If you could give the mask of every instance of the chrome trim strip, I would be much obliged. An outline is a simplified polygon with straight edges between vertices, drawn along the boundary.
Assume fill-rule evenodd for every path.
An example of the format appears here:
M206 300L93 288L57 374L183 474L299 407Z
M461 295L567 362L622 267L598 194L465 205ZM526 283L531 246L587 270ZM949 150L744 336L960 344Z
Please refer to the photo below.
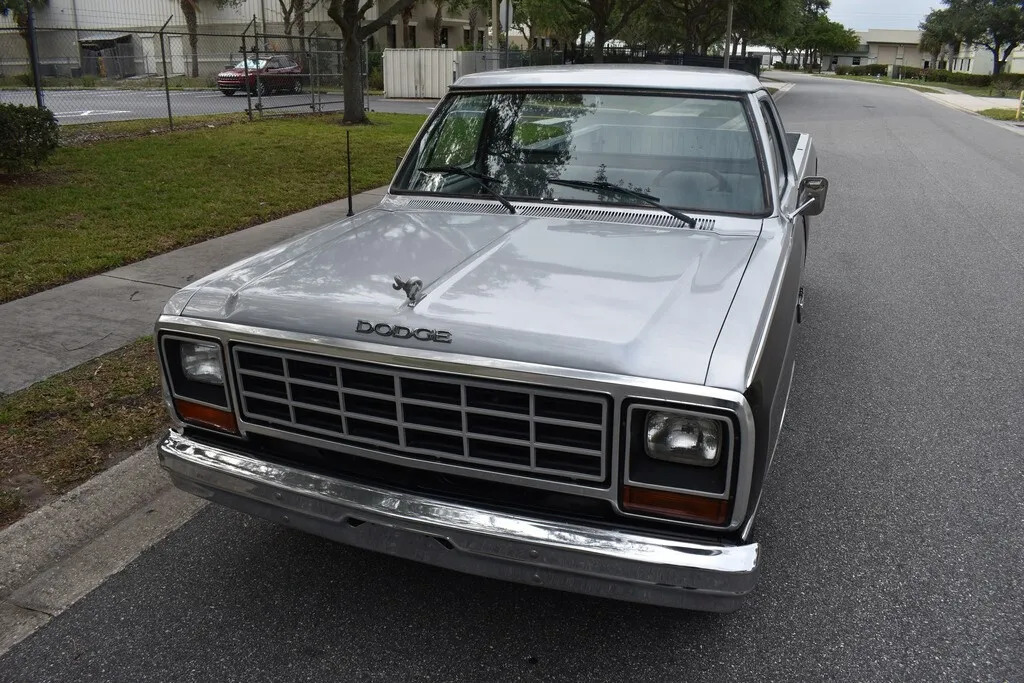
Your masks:
M597 528L499 512L346 481L262 461L221 448L206 445L171 431L158 445L159 460L179 488L242 511L301 528L335 540L470 573L621 599L671 606L724 611L734 609L756 583L760 568L759 546L706 543Z
M782 289L792 252L792 230L786 227L782 238L788 242L784 245L784 255L780 266L776 271L776 275L771 284L769 296L771 300L771 305L764 309L756 329L757 345L753 354L749 357L748 362L744 375L744 383L746 387L750 386L759 365L766 343L771 322L775 317L775 312L781 297Z
M386 460L407 466L459 474L471 473L477 477L609 500L617 512L624 514L619 505L621 420L617 419L619 405L627 399L663 401L715 408L733 413L739 425L740 441L736 471L737 480L732 518L728 527L714 527L687 522L662 520L683 527L728 531L738 529L745 520L748 508L754 457L755 428L752 411L742 393L720 388L669 381L421 349L400 347L178 316L161 315L157 329L187 333L201 332L219 336L225 344L232 341L327 355L455 376L469 375L483 378L543 385L547 387L606 393L613 399L611 443L612 455L608 489L561 483L432 463L337 444L285 431L261 428L238 421L242 431L292 439L310 445ZM232 393L237 392L234 372L230 368L227 375Z
M764 494L764 483L771 470L778 444L781 439L782 427L784 423L788 408L788 403L792 387L792 380L795 374L796 363L792 362L787 390L778 432L767 461L761 487L751 513L747 521L744 525L740 533L741 538L744 542L749 538L759 506Z

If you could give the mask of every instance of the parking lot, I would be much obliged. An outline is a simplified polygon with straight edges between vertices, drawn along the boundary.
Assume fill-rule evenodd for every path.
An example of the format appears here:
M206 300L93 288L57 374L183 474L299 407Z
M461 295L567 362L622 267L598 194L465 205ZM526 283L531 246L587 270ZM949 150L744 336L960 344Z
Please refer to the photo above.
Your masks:
M61 124L86 123L140 119L167 119L167 96L163 90L115 90L85 89L81 90L45 90L43 103L53 111ZM171 90L170 94L173 116L187 116L245 112L248 105L244 92L228 97L215 90ZM262 98L262 105L278 113L309 113L314 100L308 92L300 95L276 94ZM433 107L434 101L392 100L377 96L370 96L370 110L386 112L426 114ZM0 103L35 104L35 93L30 89L0 90ZM317 101L322 100L322 111L340 111L343 106L342 94L334 92L315 96ZM253 106L257 105L257 98L253 97Z

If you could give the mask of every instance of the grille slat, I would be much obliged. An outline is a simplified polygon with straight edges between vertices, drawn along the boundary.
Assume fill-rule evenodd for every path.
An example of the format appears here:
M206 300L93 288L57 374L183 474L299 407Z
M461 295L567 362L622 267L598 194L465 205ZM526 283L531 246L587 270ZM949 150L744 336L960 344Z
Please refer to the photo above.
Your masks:
M243 421L359 446L381 448L396 455L421 457L465 467L497 470L548 478L595 482L606 479L609 459L609 399L599 394L561 391L538 386L429 373L261 347L235 345L233 355Z

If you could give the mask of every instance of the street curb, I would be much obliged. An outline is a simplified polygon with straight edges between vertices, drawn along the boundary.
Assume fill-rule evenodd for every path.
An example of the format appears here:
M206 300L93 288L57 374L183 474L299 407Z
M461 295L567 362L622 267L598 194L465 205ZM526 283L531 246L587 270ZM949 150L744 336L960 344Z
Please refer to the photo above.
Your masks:
M946 107L964 112L974 116L984 121L1003 129L1019 135L1024 135L1024 127L987 117L974 110L964 107L937 97L932 93L926 93L918 91L913 91L933 102L934 102Z
M50 504L34 512L0 532L0 548L5 549L0 558L0 656L128 564L144 551L190 519L205 505L205 501L175 489L158 465L154 442Z
M773 100L778 101L793 88L795 84L790 82L780 86L777 91L771 94Z

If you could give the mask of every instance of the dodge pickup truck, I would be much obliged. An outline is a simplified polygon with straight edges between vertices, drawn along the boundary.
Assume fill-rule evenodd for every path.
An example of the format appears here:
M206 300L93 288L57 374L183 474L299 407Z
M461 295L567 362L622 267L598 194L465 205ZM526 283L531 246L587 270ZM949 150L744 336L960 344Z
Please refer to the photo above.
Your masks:
M216 503L337 541L472 574L631 601L698 610L734 611L755 586L763 558L752 528L784 417L795 365L794 336L801 318L808 218L823 211L827 188L809 135L786 132L770 94L754 76L732 71L646 66L576 66L501 70L461 77L425 122L378 206L299 237L203 278L173 295L155 326L166 400L175 423L158 447L160 461L178 487Z

